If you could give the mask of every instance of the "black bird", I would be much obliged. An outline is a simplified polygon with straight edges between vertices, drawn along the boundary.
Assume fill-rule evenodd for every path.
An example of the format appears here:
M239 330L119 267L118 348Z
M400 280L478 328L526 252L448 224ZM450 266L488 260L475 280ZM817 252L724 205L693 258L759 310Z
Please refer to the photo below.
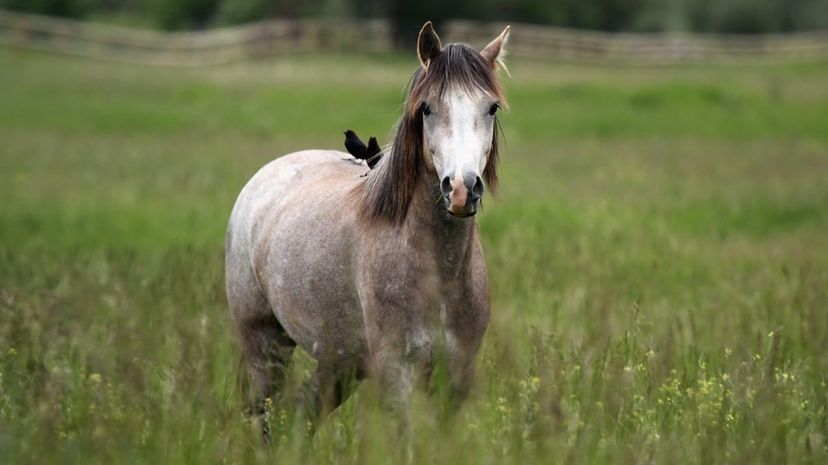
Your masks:
M354 131L349 129L344 132L345 138L344 146L349 153L356 158L362 160L366 159L367 146L365 144L357 135Z
M383 156L381 149L377 141L376 137L370 137L366 152L366 159L369 169L373 169Z
M365 160L371 170L378 163L382 156L381 149L375 137L370 137L369 142L367 146L357 135L353 130L345 130L344 135L346 136L344 144L348 152L358 160Z

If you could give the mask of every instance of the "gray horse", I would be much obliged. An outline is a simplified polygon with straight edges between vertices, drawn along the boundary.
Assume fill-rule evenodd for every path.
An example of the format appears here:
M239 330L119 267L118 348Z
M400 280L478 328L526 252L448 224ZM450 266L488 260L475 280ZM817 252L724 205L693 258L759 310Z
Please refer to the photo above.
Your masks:
M476 355L490 318L489 293L485 261L474 216L486 186L496 188L497 136L497 110L506 100L495 76L509 28L479 52L464 44L442 46L430 23L424 25L417 40L420 66L411 79L403 116L399 120L393 145L366 179L363 168L343 161L343 152L323 150L299 151L274 160L258 171L242 190L233 209L226 236L226 283L231 315L237 329L250 380L251 400L258 406L280 390L287 361L298 344L319 363L304 391L306 415L315 420L344 402L355 381L370 375L378 381L384 404L394 408L404 407L414 385L430 375L437 354L444 354L450 404L458 407L470 392Z

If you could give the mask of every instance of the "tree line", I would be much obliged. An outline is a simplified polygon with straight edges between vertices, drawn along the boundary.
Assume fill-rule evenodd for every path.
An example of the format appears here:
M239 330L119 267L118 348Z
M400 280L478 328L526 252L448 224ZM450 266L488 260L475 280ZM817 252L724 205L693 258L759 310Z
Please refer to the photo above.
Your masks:
M76 18L104 18L118 15L123 17L141 19L140 24L150 24L163 29L197 29L242 23L275 17L299 18L318 17L390 18L396 36L408 42L424 19L430 19L437 23L449 19L467 19L487 21L509 21L608 31L636 31L640 32L683 31L729 33L775 33L828 28L828 0L458 0L454 1L440 0L193 0L0 0L0 7L9 9Z

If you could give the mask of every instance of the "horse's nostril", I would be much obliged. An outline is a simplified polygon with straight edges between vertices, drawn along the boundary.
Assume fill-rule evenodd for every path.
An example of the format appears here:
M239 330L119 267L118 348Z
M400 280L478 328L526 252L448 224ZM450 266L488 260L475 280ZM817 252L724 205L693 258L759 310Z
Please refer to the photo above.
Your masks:
M472 201L477 201L482 197L484 190L484 185L482 179L477 175L475 181L471 189L472 197Z
M452 190L451 182L449 176L447 176L442 179L441 184L441 192L446 196L450 194Z

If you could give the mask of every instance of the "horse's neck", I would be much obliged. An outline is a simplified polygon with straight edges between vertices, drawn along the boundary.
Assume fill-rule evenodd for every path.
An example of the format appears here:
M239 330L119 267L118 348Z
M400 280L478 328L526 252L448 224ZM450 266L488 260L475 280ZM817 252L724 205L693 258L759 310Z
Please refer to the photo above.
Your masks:
M469 254L474 238L476 223L475 218L457 218L449 215L443 203L438 182L434 176L424 172L421 175L407 214L404 227L410 238L418 242L435 254L442 274L455 276L468 265Z

